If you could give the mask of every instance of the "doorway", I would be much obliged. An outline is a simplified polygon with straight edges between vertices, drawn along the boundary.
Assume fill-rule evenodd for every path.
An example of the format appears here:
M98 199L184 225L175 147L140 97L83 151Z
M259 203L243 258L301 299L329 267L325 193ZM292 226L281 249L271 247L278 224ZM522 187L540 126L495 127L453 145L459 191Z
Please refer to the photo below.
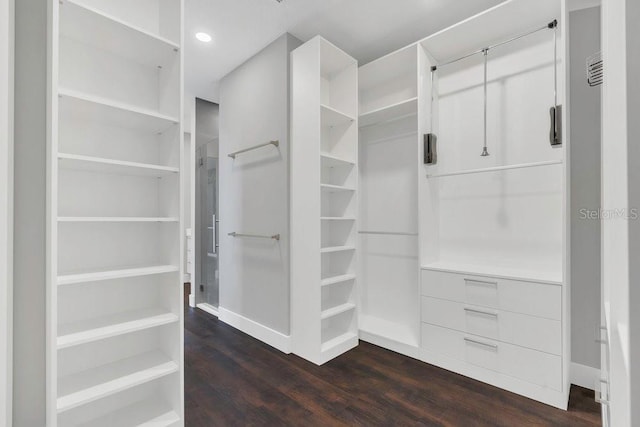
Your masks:
M218 316L219 298L219 234L218 230L219 220L219 166L218 121L219 105L197 98L195 108L196 121L195 126L196 134L195 179L196 193L194 234L195 238L195 272L193 280L195 286L194 293L197 307L214 315Z

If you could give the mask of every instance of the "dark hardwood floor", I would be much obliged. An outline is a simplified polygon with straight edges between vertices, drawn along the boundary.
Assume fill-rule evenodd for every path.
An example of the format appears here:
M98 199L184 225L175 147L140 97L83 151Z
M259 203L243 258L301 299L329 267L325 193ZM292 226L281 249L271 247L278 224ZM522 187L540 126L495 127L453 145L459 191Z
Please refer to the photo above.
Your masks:
M577 387L572 387L569 412L562 411L363 342L354 350L320 367L293 355L286 355L240 332L202 311L186 306L185 311L185 398L187 427L214 426L335 426L343 425L382 426L600 426L599 404L594 403L592 391Z

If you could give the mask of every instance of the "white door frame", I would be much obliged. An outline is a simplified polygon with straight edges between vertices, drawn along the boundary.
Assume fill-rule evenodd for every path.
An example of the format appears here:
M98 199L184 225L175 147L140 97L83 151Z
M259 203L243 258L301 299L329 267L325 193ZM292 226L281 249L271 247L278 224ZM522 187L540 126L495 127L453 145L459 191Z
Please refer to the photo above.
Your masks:
M14 84L13 80L14 48L14 0L0 2L0 95L0 137L0 323L1 327L0 332L0 425L12 426L12 352L13 282L12 278L13 262L13 112L13 96Z

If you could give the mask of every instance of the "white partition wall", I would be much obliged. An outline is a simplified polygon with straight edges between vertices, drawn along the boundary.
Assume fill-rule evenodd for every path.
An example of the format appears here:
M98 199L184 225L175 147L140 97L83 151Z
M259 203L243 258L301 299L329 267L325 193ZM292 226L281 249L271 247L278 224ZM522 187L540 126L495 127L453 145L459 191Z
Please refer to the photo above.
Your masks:
M50 62L50 130L48 146L49 179L48 200L48 356L47 417L49 426L103 425L107 426L152 423L159 426L183 426L182 280L183 276L181 180L182 148L182 0L113 1L95 0L68 0L52 3Z
M357 193L358 184L357 157L358 128L357 61L321 37L316 37L292 52L291 181L291 261L292 345L294 353L317 364L322 364L356 346L358 342L356 306L357 265L356 260L358 206Z
M0 384L0 425L12 425L12 413L13 329L13 191L14 184L13 173L13 148L14 144L13 127L14 114L13 110L14 94L14 0L4 2L0 8L0 65L0 91L3 95L0 101L0 128L2 132L0 139L0 257L0 324Z

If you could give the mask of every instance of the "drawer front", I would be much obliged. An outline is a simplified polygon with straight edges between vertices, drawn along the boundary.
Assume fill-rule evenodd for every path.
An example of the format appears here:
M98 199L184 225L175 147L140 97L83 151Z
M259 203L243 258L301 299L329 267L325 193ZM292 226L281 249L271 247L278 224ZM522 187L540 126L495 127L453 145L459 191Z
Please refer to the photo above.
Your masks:
M562 304L561 286L548 284L513 280L430 270L422 270L422 294L426 296L449 300L467 304L498 309L556 320L561 320Z
M428 297L422 297L422 322L480 336L526 347L558 355L561 355L561 325L559 321L499 310Z
M562 364L561 357L538 351L500 342L477 336L423 323L422 328L422 337L423 349L462 361L469 364L510 376L537 385L560 391L562 382L561 373Z

